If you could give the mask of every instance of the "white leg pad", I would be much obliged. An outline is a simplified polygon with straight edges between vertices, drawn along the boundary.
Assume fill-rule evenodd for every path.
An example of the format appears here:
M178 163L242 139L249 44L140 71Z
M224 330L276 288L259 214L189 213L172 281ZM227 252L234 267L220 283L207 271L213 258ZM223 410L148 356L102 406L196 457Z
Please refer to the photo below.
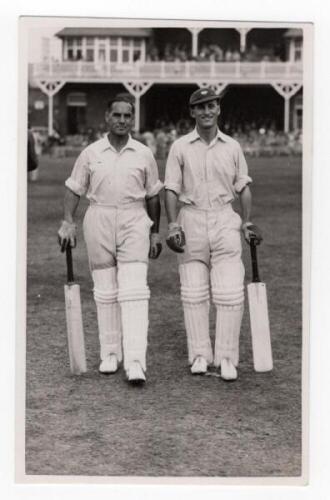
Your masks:
M148 310L150 291L147 285L147 264L139 262L123 263L118 265L118 301L121 307L121 312L123 336L124 360L124 367L126 371L133 361L138 361L145 372L146 370L146 359L148 326Z
M243 305L231 306L217 306L216 331L214 366L219 367L222 358L229 358L236 367L238 366L239 358L239 340L242 318L244 309Z
M118 290L117 288L116 267L91 271L94 283L94 299L96 304L100 346L100 357L102 361L110 354L116 354L118 361L122 361L121 330L121 325L120 308L117 300Z
M207 266L200 262L190 262L179 266L180 279L181 283L181 297L183 306L185 326L187 337L188 355L189 363L192 364L195 358L199 355L204 357L209 365L213 360L213 355L209 332L209 274Z
M211 279L213 300L217 309L215 349L215 358L214 362L215 366L220 366L220 362L222 358L229 358L236 367L239 361L239 339L244 307L244 267L240 260L236 262L229 262L219 263L214 266L211 271Z

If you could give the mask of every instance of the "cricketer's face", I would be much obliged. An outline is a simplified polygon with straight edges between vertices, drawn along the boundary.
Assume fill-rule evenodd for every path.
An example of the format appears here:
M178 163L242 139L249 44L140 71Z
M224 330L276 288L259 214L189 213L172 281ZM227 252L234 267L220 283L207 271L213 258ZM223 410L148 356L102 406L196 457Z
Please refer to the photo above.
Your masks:
M203 129L209 129L217 126L217 121L220 114L220 106L218 100L213 100L204 103L200 103L193 106L190 111L192 117L196 120L196 124L198 128Z
M124 102L114 102L111 107L111 109L106 112L105 116L105 120L108 125L109 132L116 136L121 137L126 135L130 132L133 125L134 117L133 110L131 104Z

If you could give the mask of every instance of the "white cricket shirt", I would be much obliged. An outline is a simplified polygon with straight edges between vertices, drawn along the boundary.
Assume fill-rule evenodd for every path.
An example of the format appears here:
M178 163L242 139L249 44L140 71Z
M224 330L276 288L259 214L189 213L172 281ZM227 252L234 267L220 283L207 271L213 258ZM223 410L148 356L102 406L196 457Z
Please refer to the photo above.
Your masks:
M65 185L76 194L80 196L85 194L92 204L118 206L143 200L156 195L164 185L160 182L157 164L149 148L129 136L129 141L119 153L110 143L107 136L87 146L81 153L75 163L70 177L66 180Z
M202 141L196 128L192 132L176 140L171 147L167 161L165 177L165 189L172 190L179 195L179 201L203 209L213 209L232 202L246 185L250 184L253 180L248 175L248 167L239 143L235 140L218 130L217 135L209 145Z

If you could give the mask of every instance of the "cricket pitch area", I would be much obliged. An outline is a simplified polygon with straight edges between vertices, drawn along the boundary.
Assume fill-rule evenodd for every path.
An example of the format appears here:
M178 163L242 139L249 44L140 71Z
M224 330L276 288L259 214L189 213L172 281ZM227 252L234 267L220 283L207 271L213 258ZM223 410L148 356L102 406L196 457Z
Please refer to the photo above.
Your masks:
M301 475L302 433L302 310L301 239L302 217L301 185L302 175L301 158L293 157L261 158L248 159L249 171L253 179L253 221L262 229L264 240L259 249L260 275L267 286L274 364L274 371L267 373L254 373L247 300L241 333L239 376L237 382L227 383L220 378L209 376L191 376L188 363L176 257L165 245L166 223L163 206L161 225L163 252L158 260L149 262L149 284L151 291L147 364L147 384L141 388L127 385L122 367L115 375L105 376L98 373L99 353L96 312L81 225L87 202L82 200L78 210L78 245L73 254L76 281L80 284L88 370L82 377L70 375L65 320L64 287L66 280L65 255L60 253L56 235L62 218L64 183L72 168L73 159L57 160L43 156L40 161L40 179L28 187L27 310L26 366L25 462L27 475L85 476L214 477L292 477ZM243 242L247 284L252 279L248 246ZM215 312L212 306L211 329L213 340ZM164 161L158 163L162 180L164 175Z

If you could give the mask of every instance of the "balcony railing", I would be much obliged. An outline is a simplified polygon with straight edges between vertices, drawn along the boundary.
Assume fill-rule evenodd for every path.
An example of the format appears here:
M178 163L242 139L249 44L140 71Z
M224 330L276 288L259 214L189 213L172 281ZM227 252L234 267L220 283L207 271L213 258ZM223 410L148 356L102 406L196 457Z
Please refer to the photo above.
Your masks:
M32 64L31 80L47 78L59 78L69 81L85 82L119 81L123 79L131 79L166 83L167 82L192 82L205 79L206 81L225 82L266 82L276 79L302 81L302 64L289 62L270 62L266 61L256 62L199 62L195 61L181 62L152 62L125 64L89 62L78 61L70 62Z

